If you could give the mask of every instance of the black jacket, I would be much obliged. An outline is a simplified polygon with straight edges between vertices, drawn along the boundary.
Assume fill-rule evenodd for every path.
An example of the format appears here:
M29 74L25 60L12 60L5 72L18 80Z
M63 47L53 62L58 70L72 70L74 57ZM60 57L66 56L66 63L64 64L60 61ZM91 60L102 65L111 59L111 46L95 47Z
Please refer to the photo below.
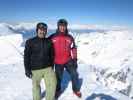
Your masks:
M42 39L38 37L33 37L35 38L32 38L26 41L24 53L24 61L25 71L37 70L38 69L46 68L53 65L54 61L54 52L52 43L49 39L45 38Z

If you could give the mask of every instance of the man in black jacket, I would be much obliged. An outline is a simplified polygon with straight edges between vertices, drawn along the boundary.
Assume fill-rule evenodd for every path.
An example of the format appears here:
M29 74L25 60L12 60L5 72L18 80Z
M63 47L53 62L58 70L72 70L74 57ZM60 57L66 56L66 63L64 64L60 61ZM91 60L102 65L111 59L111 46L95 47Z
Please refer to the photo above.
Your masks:
M52 44L50 40L46 38L45 37L47 33L47 25L44 23L38 23L36 28L37 36L26 41L24 53L24 58L25 74L28 78L32 78L33 90L33 100L41 100L41 95L40 90L41 92L40 83L42 78L44 78L45 82L46 90L46 100L53 100L54 98L56 86L56 77L54 72L52 68L54 61L53 63L54 57L54 52Z

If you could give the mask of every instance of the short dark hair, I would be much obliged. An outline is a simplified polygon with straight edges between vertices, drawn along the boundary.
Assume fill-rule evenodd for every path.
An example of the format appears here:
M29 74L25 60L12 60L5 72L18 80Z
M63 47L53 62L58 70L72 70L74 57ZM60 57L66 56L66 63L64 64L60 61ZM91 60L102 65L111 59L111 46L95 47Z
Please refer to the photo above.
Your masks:
M37 33L38 29L42 28L46 28L47 30L48 27L46 23L40 22L36 25L36 31Z

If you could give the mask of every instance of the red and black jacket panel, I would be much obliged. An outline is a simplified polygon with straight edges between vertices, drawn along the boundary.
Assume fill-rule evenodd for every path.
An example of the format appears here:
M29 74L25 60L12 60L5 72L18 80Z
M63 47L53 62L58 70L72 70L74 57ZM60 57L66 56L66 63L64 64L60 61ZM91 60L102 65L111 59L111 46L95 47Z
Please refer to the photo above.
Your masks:
M74 40L72 36L68 34L58 33L56 33L52 35L48 38L50 38L52 40L54 48L55 59L54 60L55 64L63 64L67 63L70 59L77 59L77 50Z

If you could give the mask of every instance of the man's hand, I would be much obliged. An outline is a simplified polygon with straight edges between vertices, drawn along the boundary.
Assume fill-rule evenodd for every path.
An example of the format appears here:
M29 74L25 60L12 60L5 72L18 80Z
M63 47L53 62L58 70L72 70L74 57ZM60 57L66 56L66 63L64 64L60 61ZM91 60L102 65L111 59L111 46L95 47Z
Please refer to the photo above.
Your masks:
M77 59L72 59L73 63L73 66L77 69L78 68Z
M25 74L27 77L31 79L32 77L32 72L30 71L26 71Z

